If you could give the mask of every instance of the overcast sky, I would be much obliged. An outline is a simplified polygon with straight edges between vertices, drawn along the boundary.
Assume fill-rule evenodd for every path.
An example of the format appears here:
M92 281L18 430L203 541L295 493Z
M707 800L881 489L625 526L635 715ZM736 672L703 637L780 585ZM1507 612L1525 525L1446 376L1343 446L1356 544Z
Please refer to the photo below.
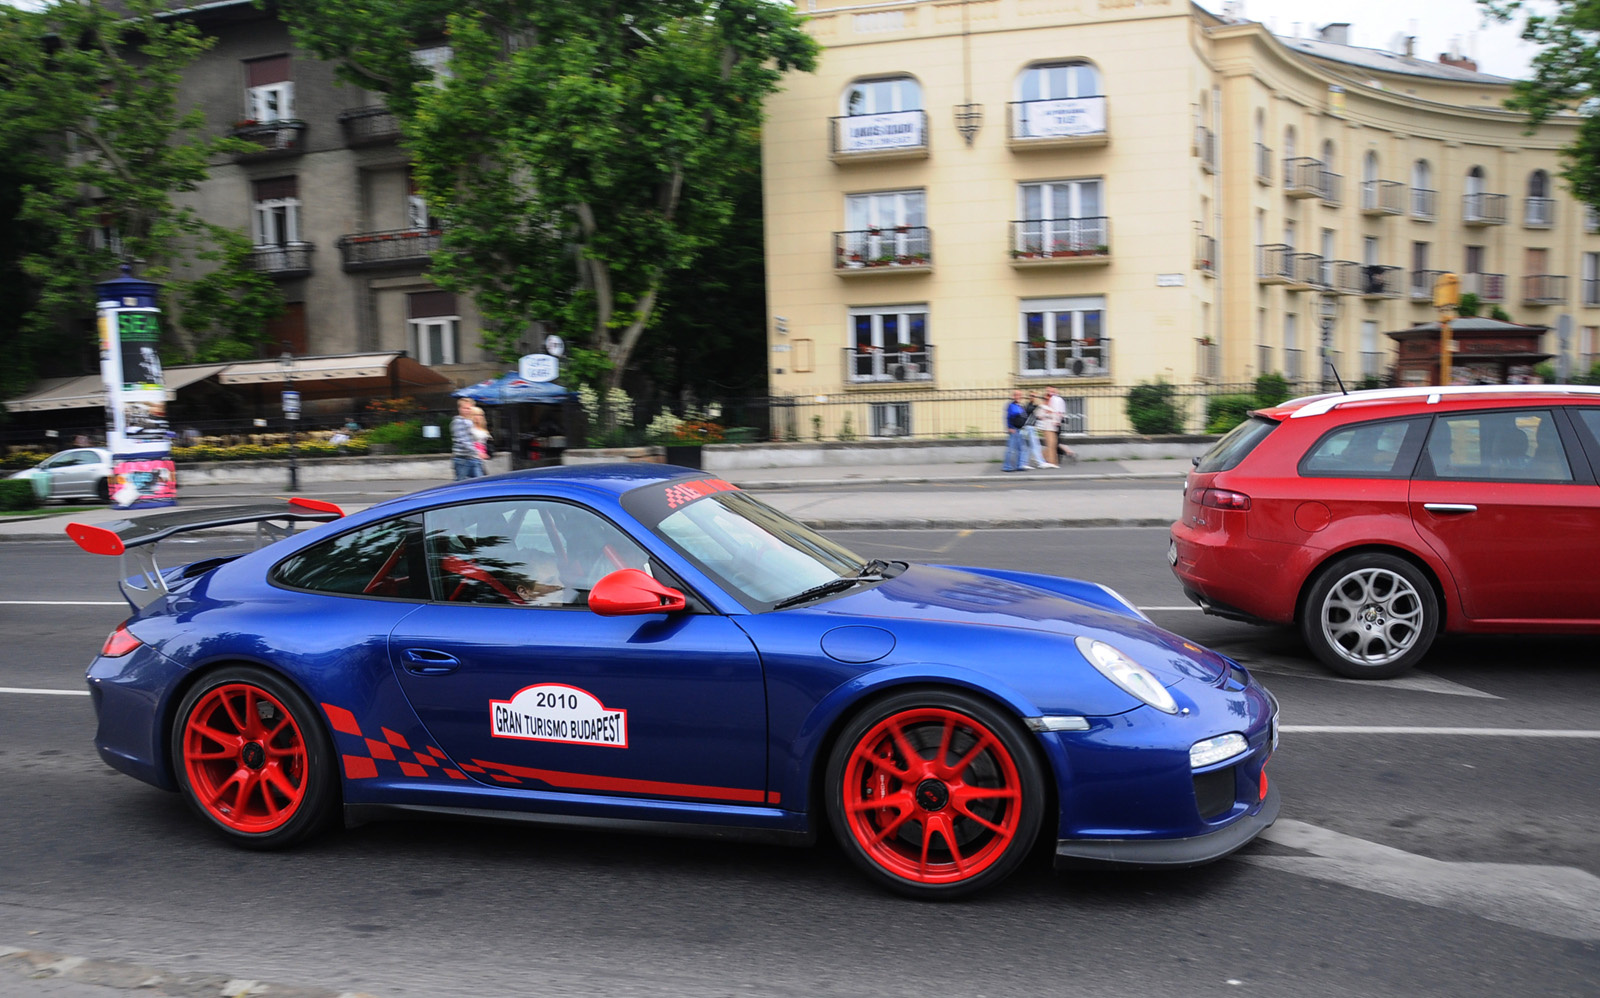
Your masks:
M1317 29L1331 22L1350 22L1350 43L1358 46L1399 51L1393 43L1396 35L1416 35L1416 55L1434 60L1453 45L1477 61L1480 71L1510 78L1524 78L1530 74L1529 64L1537 48L1520 40L1520 25L1485 22L1481 7L1472 0L1240 0L1238 15L1263 23L1280 35L1298 35L1313 38ZM1223 0L1198 0L1205 9L1222 13Z

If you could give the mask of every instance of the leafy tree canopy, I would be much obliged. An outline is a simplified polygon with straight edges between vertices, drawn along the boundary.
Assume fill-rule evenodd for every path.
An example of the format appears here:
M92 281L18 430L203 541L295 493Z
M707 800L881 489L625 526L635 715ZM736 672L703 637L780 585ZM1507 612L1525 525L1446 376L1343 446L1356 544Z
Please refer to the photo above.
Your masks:
M485 344L505 361L516 356L533 320L545 321L610 360L604 383L618 384L673 278L726 236L742 171L749 171L763 101L789 69L814 69L817 49L790 5L770 0L405 0L379 5L331 0L280 0L278 5L300 45L339 63L347 79L382 93L402 124L420 186L446 231L433 276L444 286L473 293L490 326ZM416 52L448 44L450 59L437 76Z
M182 70L212 43L187 21L155 16L168 5L155 0L126 0L116 5L57 0L34 12L0 7L0 154L8 164L6 177L15 184L15 213L8 221L33 233L17 253L31 304L17 331L19 369L23 375L42 352L61 349L55 337L63 321L92 309L93 283L114 275L122 259L140 262L139 276L164 283L169 311L169 351L182 357L217 358L252 356L262 326L283 307L275 285L251 266L249 241L240 233L206 222L176 198L204 181L211 157L243 147L239 140L203 136L201 109L180 110L177 99ZM204 276L187 277L191 265Z

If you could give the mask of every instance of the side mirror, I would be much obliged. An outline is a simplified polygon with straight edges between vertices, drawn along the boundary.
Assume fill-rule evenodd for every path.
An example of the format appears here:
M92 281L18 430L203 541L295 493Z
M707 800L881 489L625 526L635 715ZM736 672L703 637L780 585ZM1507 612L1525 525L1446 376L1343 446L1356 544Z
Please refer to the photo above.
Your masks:
M637 569L622 569L609 574L595 583L588 598L588 607L596 613L605 616L636 615L683 611L686 607L686 599L683 593L662 584L646 573Z

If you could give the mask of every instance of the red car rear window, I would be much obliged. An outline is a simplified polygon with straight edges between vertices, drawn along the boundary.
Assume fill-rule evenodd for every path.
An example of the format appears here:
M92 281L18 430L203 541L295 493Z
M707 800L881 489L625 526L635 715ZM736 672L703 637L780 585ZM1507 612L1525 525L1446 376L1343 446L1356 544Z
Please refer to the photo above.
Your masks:
M1215 443L1200 459L1196 466L1196 472L1209 473L1229 470L1235 467L1278 426L1278 422L1258 415L1253 415Z

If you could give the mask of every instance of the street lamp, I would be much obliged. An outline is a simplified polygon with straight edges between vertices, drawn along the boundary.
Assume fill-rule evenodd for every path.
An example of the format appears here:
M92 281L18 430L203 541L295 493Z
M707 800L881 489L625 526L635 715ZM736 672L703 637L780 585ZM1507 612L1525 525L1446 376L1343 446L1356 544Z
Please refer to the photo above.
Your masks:
M286 344L280 359L284 376L284 389L282 395L282 407L285 418L289 421L290 431L289 454L289 491L298 492L297 439L297 427L300 414L300 401L299 394L293 390L294 356Z
M1331 360L1333 330L1337 321L1342 302L1342 296L1332 288L1325 288L1320 294L1317 305L1317 311L1321 333L1321 365L1319 373L1319 383L1326 384L1329 380Z

